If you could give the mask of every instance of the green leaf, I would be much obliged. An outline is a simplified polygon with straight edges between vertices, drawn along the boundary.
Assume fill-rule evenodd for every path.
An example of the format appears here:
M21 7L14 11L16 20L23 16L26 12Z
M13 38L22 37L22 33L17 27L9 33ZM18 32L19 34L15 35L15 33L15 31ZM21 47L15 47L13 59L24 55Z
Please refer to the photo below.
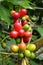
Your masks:
M30 64L33 65L40 65L40 62L34 61L35 60L30 60Z
M33 41L37 39L37 36L33 35L32 34L32 39Z
M16 43L15 39L12 39L12 38L8 41L7 39L6 42L9 46L10 43L10 45L15 44L16 44Z
M40 54L36 57L36 59L43 60L43 53ZM42 46L39 50L38 48L38 52L37 50L36 53L43 51L43 47Z
M43 47L41 47L40 50L39 48L37 52L43 51Z
M7 10L4 6L0 5L0 15L1 19L9 25L11 24L11 21L9 17L10 13L9 15L8 8Z
M0 2L3 1L5 0L0 0Z
M43 35L43 28L39 27L35 30L37 30L42 37Z
M8 0L6 1L10 2L15 5L19 5L25 8L33 9L32 8L30 5L28 0Z
M7 47L7 51L10 51L10 46L14 44L16 44L16 43L15 39L11 39L9 40L10 41L6 40Z
M39 55L36 57L36 59L43 60L43 53Z

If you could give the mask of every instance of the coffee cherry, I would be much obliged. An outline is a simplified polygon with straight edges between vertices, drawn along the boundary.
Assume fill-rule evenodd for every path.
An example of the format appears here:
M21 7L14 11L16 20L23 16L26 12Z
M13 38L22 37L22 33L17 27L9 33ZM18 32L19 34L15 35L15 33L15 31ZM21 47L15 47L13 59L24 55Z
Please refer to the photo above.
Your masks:
M23 27L24 30L27 31L28 31L29 27L28 23L27 25L26 23Z
M24 35L26 37L31 37L32 36L32 32L26 31Z
M19 36L22 36L20 37L24 36L24 30L22 28L19 32Z
M19 46L15 45L11 45L10 50L15 53L17 53L19 50Z
M27 10L26 9L22 9L19 11L20 15L21 16L25 16L27 14Z
M26 49L26 45L23 41L23 39L19 45L19 49L22 51L24 51Z
M16 23L15 21L14 25L14 29L17 31L20 31L22 29L22 25L20 23Z
M23 39L24 43L28 43L30 39L30 37L25 37L24 35Z
M16 31L11 31L10 33L10 37L13 38L17 38L18 36L18 32Z
M16 12L11 16L15 19L18 19L20 16L21 15L17 12Z

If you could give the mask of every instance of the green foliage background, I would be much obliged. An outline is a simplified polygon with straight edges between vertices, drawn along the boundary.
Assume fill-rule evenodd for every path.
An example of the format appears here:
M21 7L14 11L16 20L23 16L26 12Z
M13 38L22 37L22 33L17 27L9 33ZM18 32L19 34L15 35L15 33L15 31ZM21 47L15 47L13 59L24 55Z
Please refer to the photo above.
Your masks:
M7 36L9 36L9 34L8 34L11 30L13 23L13 21L10 14L10 11L14 9L15 10L17 11L21 8L26 8L28 11L28 16L29 14L31 21L36 25L34 26L37 26L32 29L35 30L38 34L37 35L33 34L32 39L32 41L37 40L35 39L39 39L38 38L43 36L43 0L0 0L0 43L4 41L1 41ZM0 65L14 65L15 62L14 61L13 63L14 59L12 61L12 57L7 56L2 54L2 56L0 53ZM16 43L15 39L11 39L10 37L8 38L3 42L6 42L7 47L8 48L4 49L1 47L1 43L0 46L0 50L1 52L5 52L7 50L9 52L10 45ZM39 56L34 60L30 60L30 64L33 65L43 65L43 61L42 63L43 59L43 54ZM41 57L41 61L40 59ZM12 44L12 42L13 42L13 43ZM41 50L42 50L42 49L41 48ZM37 62L37 60L38 60L38 61Z

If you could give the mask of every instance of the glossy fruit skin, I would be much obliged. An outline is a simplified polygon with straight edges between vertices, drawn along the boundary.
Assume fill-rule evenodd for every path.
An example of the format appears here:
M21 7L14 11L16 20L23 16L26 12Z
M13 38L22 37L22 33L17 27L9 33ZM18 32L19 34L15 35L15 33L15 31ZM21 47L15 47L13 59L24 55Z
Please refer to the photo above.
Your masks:
M27 49L31 51L35 51L36 49L36 45L35 44L31 44L31 43L27 45Z
M19 53L19 57L22 58L24 57L24 54L23 53Z
M4 42L2 43L1 44L2 48L6 49L6 43Z
M14 29L17 31L20 31L22 29L22 25L20 23L16 23L15 21L14 25Z
M23 21L22 22L22 26L25 26L23 25L28 24L28 21L27 20Z
M24 35L26 37L31 37L32 36L32 32L26 31Z
M24 31L25 30L21 29L18 34L19 34L20 37L23 37L24 35Z
M32 52L30 56L31 59L35 59L36 55Z
M27 10L26 9L22 9L19 11L20 15L21 16L25 16L27 14Z
M28 43L30 39L30 37L25 37L24 35L23 40L23 42L26 43Z
M17 53L19 51L19 47L16 45L11 45L10 49L12 50L10 51Z
M16 31L11 31L10 33L10 37L13 38L17 38L18 36L18 32Z
M26 48L26 44L24 43L20 43L19 45L19 49L22 51L24 51Z
M20 16L21 15L17 12L16 12L11 16L15 19L18 19Z
M27 25L26 23L23 27L24 30L27 31L28 31L29 27L28 23Z
M30 57L31 53L29 50L25 50L24 55L25 53L25 57Z

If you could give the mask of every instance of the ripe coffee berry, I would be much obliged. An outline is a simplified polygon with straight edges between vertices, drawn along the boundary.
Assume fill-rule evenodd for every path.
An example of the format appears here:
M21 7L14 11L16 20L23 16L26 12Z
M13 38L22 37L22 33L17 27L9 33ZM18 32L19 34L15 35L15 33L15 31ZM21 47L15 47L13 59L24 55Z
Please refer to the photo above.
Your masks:
M31 37L32 33L33 32L26 31L24 35L26 37Z
M22 25L19 23L15 22L14 24L14 28L16 31L20 31L22 29Z
M10 33L10 37L13 38L17 38L18 36L18 32L16 31L11 31Z
M28 43L30 39L30 37L25 37L24 35L23 39L24 43Z
M12 13L12 17L15 19L18 19L20 16L21 15L17 12L16 11L13 15Z
M25 16L27 14L27 10L26 9L22 9L19 11L20 15L21 16Z
M19 36L22 36L20 37L24 36L24 30L22 28L19 32Z

